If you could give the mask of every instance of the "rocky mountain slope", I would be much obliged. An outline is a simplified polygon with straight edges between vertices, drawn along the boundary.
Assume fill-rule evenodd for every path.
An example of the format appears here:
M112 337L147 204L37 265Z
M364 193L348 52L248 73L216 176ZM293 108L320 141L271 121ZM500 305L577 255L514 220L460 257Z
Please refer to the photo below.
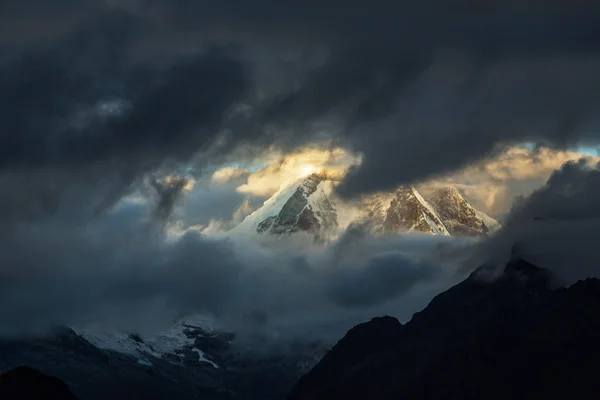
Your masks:
M477 211L462 195L455 185L448 183L433 183L426 185L419 185L419 191L422 196L431 206L442 221L449 234L453 236L477 236L486 234L494 227L488 227L483 219Z
M63 380L80 400L176 399L181 400L204 399L232 400L243 399L280 399L285 397L302 374L308 371L320 358L326 349L318 343L289 343L289 347L266 352L261 350L269 344L267 338L256 338L251 346L238 342L232 333L214 331L193 320L185 320L162 334L150 337L122 334L106 335L78 332L68 328L60 329L52 336L41 339L0 340L0 373L24 365Z
M363 197L355 207L360 211L356 222L364 226L373 233L420 232L437 235L462 236L482 236L499 228L499 223L484 213L475 209L452 183L428 183L413 187L401 186L392 193L380 193Z
M363 197L357 202L345 203L335 197L333 190L335 183L325 173L315 173L286 185L231 232L236 233L240 232L282 235L301 231L313 234L318 241L326 241L338 235L341 225L340 210L355 217L347 223L358 224L375 234L386 234L398 232L420 232L437 235L476 236L485 235L499 226L495 220L472 207L452 183L422 185L418 188L402 186L391 193L379 193Z
M250 215L239 225L230 232L235 233L248 232L253 233L282 235L302 231L314 234L317 240L325 241L338 229L338 222L336 209L331 199L332 183L325 174L312 174L307 177L299 179L285 186L268 200L264 204L261 208Z
M380 229L382 233L407 232L422 232L434 234L450 235L438 213L420 194L414 187L399 187L395 192L390 202L387 206L387 210Z
M492 282L482 278L486 273L485 267L475 271L468 279L434 298L429 305L404 325L391 317L377 318L352 328L311 371L301 379L289 396L289 400L342 398L347 399L472 399L595 398L600 388L596 365L600 355L600 322L596 311L600 305L600 279L586 279L566 288L553 289L550 273L521 259L515 259L508 264L500 278Z
M161 337L81 335L70 329L61 329L52 337L42 339L0 340L0 398L6 398L6 390L51 386L67 398L94 399L280 399L290 392L288 399L468 399L595 398L600 388L596 365L600 355L600 320L596 317L600 303L600 279L586 279L566 288L557 288L550 273L518 257L506 265L501 275L492 281L489 267L480 267L464 281L434 298L426 308L404 325L392 317L380 317L354 327L305 375L297 382L298 377L318 358L319 345L293 346L280 353L267 355L234 345L233 334L208 330L193 321L184 321ZM10 370L24 364L50 376L46 377L28 369Z

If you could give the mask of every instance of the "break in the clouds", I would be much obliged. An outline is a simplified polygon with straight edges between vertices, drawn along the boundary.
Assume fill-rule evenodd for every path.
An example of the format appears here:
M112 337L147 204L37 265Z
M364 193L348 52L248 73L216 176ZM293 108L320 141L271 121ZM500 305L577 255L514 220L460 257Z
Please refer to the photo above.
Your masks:
M532 149L521 147L510 147L495 155L476 162L470 163L467 167L438 177L443 180L451 179L473 206L500 221L504 220L515 200L522 196L527 196L544 184L553 172L567 162L586 157L591 160L600 159L594 156L588 156L575 151L560 151L543 147ZM265 166L253 172L243 168L223 167L212 174L212 183L206 191L200 189L208 198L199 193L194 195L194 199L189 206L197 210L211 210L215 213L220 201L225 214L219 213L219 218L228 220L233 208L231 200L235 199L236 207L240 202L242 197L256 206L274 194L283 186L313 172L326 172L334 179L341 179L353 165L360 165L360 158L343 149L323 150L316 148L306 148L284 156L267 152L254 163ZM255 209L247 204L243 208L249 211ZM343 207L338 209L338 213L343 212ZM345 202L337 199L341 205ZM212 199L203 203L204 199Z
M500 221L504 221L513 204L519 197L528 196L535 190L544 185L553 172L569 161L576 161L584 157L590 160L600 161L598 157L585 155L575 151L560 151L547 148L539 148L531 150L520 147L513 147L481 162L473 163L467 167L453 173L449 176L475 208L485 212Z
M313 148L302 148L288 154L269 154L263 160L266 166L248 175L246 183L237 188L238 192L250 195L269 197L279 190L285 183L316 172L325 172L334 177L341 177L352 166L360 163L360 158L341 148L323 149ZM213 176L218 175L232 173L229 167L216 172Z

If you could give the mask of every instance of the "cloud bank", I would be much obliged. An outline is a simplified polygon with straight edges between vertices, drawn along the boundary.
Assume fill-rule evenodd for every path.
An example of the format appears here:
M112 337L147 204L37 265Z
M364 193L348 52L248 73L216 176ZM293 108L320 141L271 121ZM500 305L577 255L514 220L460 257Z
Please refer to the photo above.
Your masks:
M512 147L495 156L470 165L463 169L450 174L449 178L456 184L474 207L501 221L505 219L513 204L519 197L528 196L535 190L544 185L553 172L569 161L576 161L582 158L599 161L599 157L586 156L574 151L559 151L543 147L533 150L517 147Z
M600 276L600 257L597 251L597 225L600 218L600 184L600 165L597 160L583 159L578 161L569 161L551 175L546 184L515 204L509 215L505 224L495 237L478 245L476 253L479 260L492 264L503 265L508 258L512 246L517 243L526 259L554 272L558 284L569 285L581 279Z
M4 332L39 332L51 325L98 321L121 328L140 329L183 313L203 310L234 321L233 310L246 311L249 304L270 314L300 317L296 312L381 306L425 282L448 282L427 268L415 270L415 263L397 255L399 243L386 248L382 242L364 250L364 270L344 269L329 273L326 253L316 273L308 259L269 255L248 246L208 239L193 229L177 240L165 236L165 225L182 199L183 183L148 186L150 177L201 175L210 165L228 163L234 158L256 159L267 147L284 155L319 142L347 149L363 161L349 172L338 191L347 197L447 173L503 150L505 145L531 140L559 147L577 143L597 144L600 97L600 9L592 2L496 2L477 5L470 1L370 2L368 7L356 1L284 2L258 0L244 5L237 2L97 0L0 1L0 213L3 223L0 229L0 318ZM248 180L248 192L265 194L277 185L257 178ZM138 192L154 193L152 207L122 201ZM404 279L405 285L375 290L391 278ZM590 190L568 166L565 170L582 191ZM369 301L345 297L353 290L364 295ZM407 267L404 272L387 267L393 261ZM231 204L239 208L244 198L231 197ZM206 215L197 215L195 224L205 224ZM557 177L548 184L567 188ZM550 192L539 195L564 200ZM371 286L354 288L364 280ZM586 204L572 203L583 211Z
M272 0L260 0L247 7L225 1L221 3L149 1L59 1L50 9L35 0L5 4L2 19L7 22L0 39L3 137L0 167L54 168L101 164L121 171L125 180L171 161L189 161L193 156L224 157L239 148L261 149L270 144L284 151L318 140L337 140L363 156L363 163L351 171L339 192L348 196L367 191L387 189L399 183L422 179L458 168L497 151L499 145L530 140L564 146L581 141L597 143L599 95L600 7L589 2L528 3L524 8L513 3L477 5L468 1L380 2L364 7L362 3L333 0L312 4L294 1L283 6ZM92 112L106 102L128 105L109 117ZM24 19L38 27L20 36Z
M297 333L315 324L334 325L343 319L338 327L342 330L361 320L363 316L398 302L405 303L402 308L412 311L434 291L453 283L453 263L447 268L437 261L423 259L425 252L410 252L416 242L433 254L444 239L417 237L404 240L400 237L386 242L361 237L350 240L353 251L359 250L363 258L354 260L332 256L336 249L299 252L282 244L275 250L265 250L246 238L235 240L212 239L192 229L177 238L165 237L163 226L154 219L154 209L144 204L136 206L130 205L111 211L98 220L81 224L76 220L66 224L65 218L50 219L42 223L20 223L17 231L4 238L5 247L1 255L0 316L0 335L43 334L56 325L86 326L92 324L108 331L117 330L151 332L167 327L174 319L194 314L213 315L220 326L241 331L252 329L247 324L248 315L258 312L266 316L268 323L263 329L276 330L296 320Z

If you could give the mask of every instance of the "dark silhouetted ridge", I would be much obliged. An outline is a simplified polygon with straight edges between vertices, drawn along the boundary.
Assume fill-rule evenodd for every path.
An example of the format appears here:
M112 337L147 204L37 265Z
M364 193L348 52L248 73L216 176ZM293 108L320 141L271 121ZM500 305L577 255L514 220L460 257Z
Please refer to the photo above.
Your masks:
M5 400L23 400L27 399L36 400L78 400L70 391L66 383L55 377L46 375L32 368L25 366L21 366L0 375L0 399Z
M597 315L600 305L600 279L586 279L566 288L550 289L551 273L515 255L494 281L478 279L477 273L435 297L426 308L404 325L388 317L372 320L354 328L307 374L301 379L289 396L289 400L312 399L507 399L562 398L579 399L596 398L600 390L597 362L600 358L600 319Z

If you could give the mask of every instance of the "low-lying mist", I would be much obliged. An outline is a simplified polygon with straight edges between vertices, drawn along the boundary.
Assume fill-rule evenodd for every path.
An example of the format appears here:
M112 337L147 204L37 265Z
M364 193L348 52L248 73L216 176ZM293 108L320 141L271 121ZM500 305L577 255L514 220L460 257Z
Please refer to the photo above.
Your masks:
M163 330L180 318L203 315L212 319L216 328L247 335L260 334L265 337L310 340L335 340L355 324L379 315L388 314L405 321L422 308L437 294L461 280L477 266L490 262L503 266L513 244L518 242L532 261L552 270L565 284L590 276L597 276L597 254L594 237L598 218L598 166L583 160L568 163L552 175L545 186L515 204L503 228L490 237L479 240L414 234L374 236L357 228L350 229L328 246L307 246L313 238L301 233L283 237L251 235L212 236L192 227L174 233L169 215L156 210L174 206L167 187L158 192L158 197L142 202L120 202L100 211L94 205L95 192L76 187L62 193L51 212L43 209L18 215L12 212L0 231L3 247L0 257L0 336L41 335L58 326L90 327L107 332L123 331L150 334Z
M5 249L0 255L0 335L43 334L56 326L94 327L108 332L119 331L150 333L167 328L175 319L198 314L210 316L219 328L240 333L263 333L268 335L313 338L337 337L353 325L375 315L390 314L405 320L425 305L435 294L462 278L456 271L460 261L454 251L472 242L468 240L414 234L383 237L375 237L353 228L330 246L299 249L295 242L305 240L301 234L273 240L270 247L250 236L210 237L193 228L175 237L156 219L152 204L139 202L123 205L92 219L82 219L65 206L50 217L30 223L21 222L5 233Z

